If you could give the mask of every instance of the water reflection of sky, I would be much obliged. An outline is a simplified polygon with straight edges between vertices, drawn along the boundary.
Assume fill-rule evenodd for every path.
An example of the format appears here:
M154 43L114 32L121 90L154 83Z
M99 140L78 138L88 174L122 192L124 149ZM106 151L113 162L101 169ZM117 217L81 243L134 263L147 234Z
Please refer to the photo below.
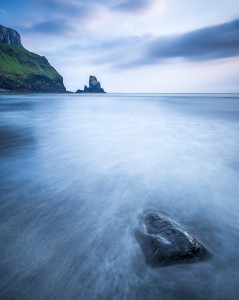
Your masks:
M14 96L1 96L0 109L0 137L1 141L0 164L1 179L0 186L1 274L1 299L19 299L27 296L31 299L147 299L189 299L192 295L196 299L237 299L238 268L236 262L238 258L238 216L239 208L238 167L239 122L235 116L239 109L238 98L212 96L205 98L193 96L181 98L176 96L118 95L97 96L59 95L18 95ZM138 215L148 208L157 210L171 217L206 244L213 254L212 260L196 264L176 266L160 269L151 269L145 264L143 255L133 233L138 224Z

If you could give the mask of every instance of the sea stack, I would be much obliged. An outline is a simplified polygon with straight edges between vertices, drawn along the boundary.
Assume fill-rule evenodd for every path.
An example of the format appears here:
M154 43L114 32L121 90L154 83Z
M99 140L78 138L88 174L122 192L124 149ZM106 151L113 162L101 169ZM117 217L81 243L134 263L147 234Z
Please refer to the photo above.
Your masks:
M52 67L44 56L40 56L25 49L22 44L20 34L16 31L10 28L0 25L0 92L26 92L51 93L66 92L62 76Z
M76 93L106 93L103 88L102 88L100 83L95 76L91 75L90 74L89 81L89 86L88 88L85 84L84 90L77 90Z

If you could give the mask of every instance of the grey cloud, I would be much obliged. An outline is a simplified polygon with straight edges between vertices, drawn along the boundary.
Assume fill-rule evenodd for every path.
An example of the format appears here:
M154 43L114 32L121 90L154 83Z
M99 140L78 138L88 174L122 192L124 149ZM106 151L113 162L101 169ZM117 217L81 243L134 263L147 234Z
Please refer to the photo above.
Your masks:
M172 35L161 37L154 37L146 36L139 38L135 37L129 38L130 37L120 39L120 47L113 47L111 52L108 55L107 51L99 61L99 63L104 63L109 62L113 68L128 68L139 67L142 65L155 65L178 58L193 61L204 61L227 58L239 56L239 18L230 22L219 25L212 26L177 35ZM107 50L108 43L104 42L103 47ZM112 41L109 41L109 46Z
M45 7L49 9L53 9L57 11L61 11L62 10L66 12L70 12L74 13L80 8L86 12L87 14L87 10L94 9L94 7L99 6L105 7L106 9L116 11L117 9L120 13L120 11L129 12L136 12L144 9L150 7L155 0L107 0L103 1L95 0L81 0L75 1L69 0L66 2L64 2L60 0L43 0L42 3Z
M81 28L91 20L92 16L89 9L83 5L78 5L77 3L70 1L65 3L61 1L57 0L42 0L41 2L37 1L39 6L37 10L42 11L44 17L44 21L33 23L27 26L17 26L19 30L21 30L26 33L31 32L41 33L49 35L60 35L74 32L76 30L75 26L76 22L71 23L72 19L77 20L77 26Z
M133 0L135 1L129 0L123 0L125 1L121 1L112 8L117 9L121 11L131 12L135 12L143 10L151 6L154 1L150 0Z
M24 29L26 30L36 32L38 32L51 35L51 34L55 34L54 35L67 33L68 31L72 31L72 29L70 25L68 25L66 21L62 19L54 19L56 20L46 21L34 24L32 27L26 28Z
M113 13L118 12L134 13L150 6L155 0L106 0L104 1L94 0L23 0L21 4L21 9L24 14L22 14L20 10L13 9L12 16L14 20L13 26L23 32L27 33L36 31L38 33L54 34L54 35L67 33L70 29L84 32L84 31L98 15L98 13L102 7ZM5 5L7 10L8 7L15 7L15 0L8 0ZM1 7L0 12L3 11L3 7Z
M74 55L87 53L93 63L107 65L113 68L135 68L144 65L155 65L178 58L193 61L202 61L219 59L239 56L239 19L220 25L212 26L177 35L172 35L161 37L155 37L147 35L142 37L134 36L124 36L105 39L92 37L82 37L77 44L71 45L61 50L67 54L68 51Z
M92 52L99 51L104 51L99 53L101 54L99 55L103 55L104 52L108 52L118 50L128 49L128 47L134 47L139 44L141 44L143 38L136 36L127 37L121 36L121 37L114 38L116 37L105 39L97 39L88 37L87 42L83 39L76 44L71 45L65 48L64 51L66 50L75 51L87 51Z
M230 22L219 25L208 27L182 34L159 37L143 37L138 44L129 48L126 47L120 51L115 53L114 61L112 61L112 66L115 68L129 68L138 67L142 65L155 65L178 58L193 61L203 61L227 58L239 56L239 18ZM127 53L131 53L136 53L128 58Z
M18 26L16 27L20 33L37 33L51 35L59 35L66 34L73 31L73 28L68 24L66 20L59 18L48 21L38 22L33 24L30 26Z
M63 16L78 16L82 18L87 18L91 13L86 1L75 1L67 0L69 1L49 0L43 0L40 2L42 9L47 13L51 12L50 13L54 15L58 15L60 14Z
M156 39L147 45L146 54L142 62L151 63L165 59L178 58L184 58L190 60L206 60L230 57L239 55L239 19L219 25L204 28L187 33L175 36L169 36L156 38Z

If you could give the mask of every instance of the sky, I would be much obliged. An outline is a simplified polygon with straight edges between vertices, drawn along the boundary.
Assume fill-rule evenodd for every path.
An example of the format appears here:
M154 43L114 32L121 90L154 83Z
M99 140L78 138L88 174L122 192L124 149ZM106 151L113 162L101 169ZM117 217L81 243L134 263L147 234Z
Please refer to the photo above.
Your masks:
M20 33L24 47L30 51L45 56L51 64L63 77L67 90L74 91L81 89L88 83L89 75L95 75L107 92L173 93L188 92L239 92L239 0L106 0L0 0L0 24L15 29Z

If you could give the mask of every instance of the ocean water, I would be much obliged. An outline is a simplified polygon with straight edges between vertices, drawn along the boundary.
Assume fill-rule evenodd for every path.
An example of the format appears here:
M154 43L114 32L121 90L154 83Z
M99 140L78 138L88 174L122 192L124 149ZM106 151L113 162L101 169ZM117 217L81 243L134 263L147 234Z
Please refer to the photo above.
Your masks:
M45 95L0 95L0 296L0 300L77 299L145 299L195 299L239 299L239 94L169 94ZM213 255L209 260L193 264L183 264L161 268L152 268L146 265L142 251L133 233L138 224L138 216L146 209L151 209L165 214L181 225L205 244Z

